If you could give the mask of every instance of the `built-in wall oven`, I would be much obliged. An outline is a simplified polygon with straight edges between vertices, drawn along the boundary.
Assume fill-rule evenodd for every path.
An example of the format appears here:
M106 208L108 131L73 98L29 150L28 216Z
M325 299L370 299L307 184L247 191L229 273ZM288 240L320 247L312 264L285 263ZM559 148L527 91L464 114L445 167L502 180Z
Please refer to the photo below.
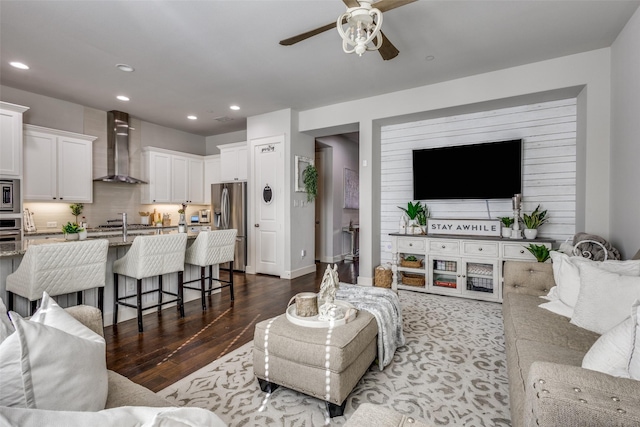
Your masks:
M12 179L0 179L0 213L21 213L20 200L20 181Z
M17 241L21 240L21 236L22 220L19 218L0 218L0 242L6 242Z

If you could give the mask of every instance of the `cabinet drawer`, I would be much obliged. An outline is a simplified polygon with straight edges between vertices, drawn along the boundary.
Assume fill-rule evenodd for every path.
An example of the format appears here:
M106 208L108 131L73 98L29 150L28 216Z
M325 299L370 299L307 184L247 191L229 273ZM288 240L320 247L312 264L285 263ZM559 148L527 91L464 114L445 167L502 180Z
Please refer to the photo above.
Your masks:
M486 256L497 257L499 250L499 246L497 242L486 242L466 241L462 241L462 253L466 255L479 256Z
M536 260L534 256L527 250L524 244L520 243L521 244L513 243L503 244L503 258L514 259L518 259L532 261ZM551 249L551 245L547 243L543 243L543 244Z
M426 246L426 240L423 238L398 238L398 252L407 253L424 253Z
M459 253L460 247L459 241L445 240L432 240L429 246L430 252L434 253L457 254Z

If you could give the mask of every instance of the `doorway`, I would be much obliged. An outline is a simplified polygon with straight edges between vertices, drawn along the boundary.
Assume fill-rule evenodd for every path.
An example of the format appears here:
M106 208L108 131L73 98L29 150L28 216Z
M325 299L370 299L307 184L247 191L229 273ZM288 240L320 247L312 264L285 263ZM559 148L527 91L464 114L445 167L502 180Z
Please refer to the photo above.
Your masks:
M254 230L254 247L255 272L264 274L281 276L284 268L283 258L284 248L282 225L284 218L284 178L283 155L282 151L283 143L283 136L259 139L261 140L253 141L253 157L254 161L252 182L254 190Z

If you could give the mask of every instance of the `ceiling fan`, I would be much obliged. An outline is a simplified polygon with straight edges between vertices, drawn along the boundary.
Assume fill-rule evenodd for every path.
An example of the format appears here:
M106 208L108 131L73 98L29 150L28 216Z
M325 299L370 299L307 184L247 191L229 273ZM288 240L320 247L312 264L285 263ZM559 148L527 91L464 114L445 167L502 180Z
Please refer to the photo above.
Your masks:
M295 36L280 41L280 45L289 46L334 28L337 28L343 39L343 48L346 53L350 53L354 52L361 56L365 50L378 50L381 56L385 60L389 60L394 58L398 55L399 51L379 29L382 22L382 13L416 1L418 0L380 0L374 3L375 9L372 8L373 0L342 0L347 7L347 12L339 17L337 22L331 23ZM366 30L362 39L359 44L355 40L356 36L352 33L342 31L341 25L348 23L355 27L356 24L351 22L351 17L354 17L353 22L363 21L371 27L370 30ZM363 47L370 42L374 43L368 47ZM349 49L347 45L352 45L354 49Z

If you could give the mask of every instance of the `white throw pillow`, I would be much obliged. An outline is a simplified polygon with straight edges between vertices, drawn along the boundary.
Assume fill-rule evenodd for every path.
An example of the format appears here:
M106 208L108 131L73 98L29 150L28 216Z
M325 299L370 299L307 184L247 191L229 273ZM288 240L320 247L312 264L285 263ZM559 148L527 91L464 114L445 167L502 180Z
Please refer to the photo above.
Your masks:
M0 345L0 377L3 383L0 389L0 406L73 411L97 411L105 408L108 389L108 380L106 366L105 342L103 338L82 324L66 312L44 292L41 307L30 320L23 319L16 313L10 312L16 331Z
M588 264L579 265L581 281L580 293L571 319L571 323L600 334L604 334L618 324L625 320L634 301L640 298L640 277L623 275L606 271Z
M9 336L14 332L14 328L9 319L5 304L0 297L0 344Z
M572 308L576 305L580 291L581 283L579 266L584 265L589 265L597 267L603 270L624 275L635 276L640 276L640 260L619 261L615 260L603 261L593 261L586 258L575 256L570 257L565 254L555 251L551 251L552 266L554 277L557 287L557 294L559 298L563 303Z
M632 359L636 334L638 329L640 306L640 300L636 300L632 307L631 316L601 336L593 345L583 358L582 367L588 369L601 372L618 377L630 378L630 371L632 361L640 370L640 357L635 357Z

